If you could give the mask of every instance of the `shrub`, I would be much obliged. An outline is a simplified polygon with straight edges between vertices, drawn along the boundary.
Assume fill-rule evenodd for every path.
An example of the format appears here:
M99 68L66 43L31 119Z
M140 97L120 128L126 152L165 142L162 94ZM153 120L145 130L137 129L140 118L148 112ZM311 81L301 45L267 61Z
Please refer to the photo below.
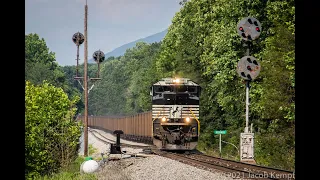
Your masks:
M27 81L26 80L25 99L25 161L26 165L25 170L25 174L27 178L31 178L35 176L49 174L69 165L76 159L79 146L79 139L81 135L81 124L73 120L74 115L76 110L75 105L79 98L77 97L70 101L67 95L61 88L54 87L45 81L42 85L36 86Z

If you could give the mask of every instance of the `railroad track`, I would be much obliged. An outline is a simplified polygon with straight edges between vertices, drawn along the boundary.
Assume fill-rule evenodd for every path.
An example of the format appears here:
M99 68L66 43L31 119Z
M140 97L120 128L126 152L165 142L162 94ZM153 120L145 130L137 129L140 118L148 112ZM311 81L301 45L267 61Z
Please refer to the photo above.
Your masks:
M168 152L160 152L156 153L161 156L169 158L187 164L206 170L212 171L213 170L219 170L223 172L223 174L234 179L280 179L295 179L294 172L283 170L255 165L224 159L206 155L197 153L191 154L183 154Z
M116 143L116 141L106 137L99 132L95 130L91 129L88 129L89 133L90 131L94 137L103 142L107 144L112 144ZM153 150L155 147L151 145L135 145L124 143L120 143L120 146L123 147L140 148Z
M166 151L162 151L158 149L154 146L148 145L149 146L133 145L124 143L120 143L120 146L125 147L138 148L147 149L160 156L166 157L187 164L206 170L212 171L213 170L218 170L222 171L224 175L228 176L234 179L260 179L258 180L267 179L275 179L279 180L290 179L295 179L294 172L273 168L250 164L211 156L205 155L199 152L192 151L188 154L175 153ZM105 143L115 143L115 141L111 139L106 137L99 132L95 130L89 129L93 136L99 140Z

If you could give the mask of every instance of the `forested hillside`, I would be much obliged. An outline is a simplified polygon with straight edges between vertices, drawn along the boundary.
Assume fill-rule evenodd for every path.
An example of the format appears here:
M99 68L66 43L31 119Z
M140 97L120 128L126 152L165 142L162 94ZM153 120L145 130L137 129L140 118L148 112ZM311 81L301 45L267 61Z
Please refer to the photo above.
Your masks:
M200 83L204 89L201 99L201 122L202 132L200 149L218 149L218 138L213 135L213 129L226 129L229 133L222 138L234 144L239 144L239 136L245 125L245 85L243 81L237 74L236 70L237 62L244 56L245 50L241 43L241 39L236 31L237 24L243 17L252 16L258 19L262 24L262 32L260 38L254 42L250 55L260 59L262 70L257 79L251 84L250 97L250 121L253 125L255 134L255 155L257 163L265 165L289 169L294 169L295 139L294 127L295 123L294 108L295 86L294 79L295 71L294 67L295 47L295 12L294 1L262 1L258 0L246 1L234 0L230 1L220 0L214 1L201 0L187 2L181 10L174 18L166 36L163 41L159 57L156 62L157 72L164 72L164 76L170 76L177 75L191 78ZM226 154L235 155L237 150L227 144L222 151Z
M236 69L237 63L245 53L245 49L236 30L237 23L244 17L252 16L258 19L262 25L262 32L259 39L253 42L253 48L249 53L260 61L262 69L257 79L250 84L250 125L252 122L255 135L255 158L258 164L293 170L295 166L295 130L295 8L293 0L285 1L276 0L272 1L253 0L249 1L233 0L218 0L214 1L206 0L192 0L183 4L181 11L176 14L166 36L162 42L153 44L139 43L122 56L107 60L102 64L101 73L102 80L96 83L89 95L89 115L127 115L151 110L149 87L157 80L164 77L186 77L198 82L202 87L200 120L201 124L201 137L199 149L215 154L218 152L218 136L213 134L214 129L225 129L229 132L223 136L223 140L235 144L239 144L240 134L245 129L245 83L237 74ZM233 159L238 159L237 150L231 145L223 144L222 155Z

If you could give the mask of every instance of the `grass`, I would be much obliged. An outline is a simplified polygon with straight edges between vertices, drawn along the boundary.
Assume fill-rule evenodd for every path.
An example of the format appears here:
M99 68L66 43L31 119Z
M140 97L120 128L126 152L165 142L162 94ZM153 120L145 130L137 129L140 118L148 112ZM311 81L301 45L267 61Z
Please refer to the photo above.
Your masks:
M81 164L85 161L85 158L82 156L78 156L78 158L69 166L61 170L60 172L52 174L53 175L47 175L40 177L34 178L34 180L98 180L97 175L93 174L80 174L80 168ZM97 149L92 146L92 144L89 144L89 149L88 147L89 155L95 154L93 153L97 152Z
M97 152L97 148L94 148L92 144L89 144L89 149L88 147L89 155L95 154L93 153Z
M97 180L97 178L95 174L80 174L80 167L82 162L84 162L84 157L80 156L74 161L76 162L73 163L68 167L62 170L58 173L53 174L50 176L46 176L35 178L35 180Z

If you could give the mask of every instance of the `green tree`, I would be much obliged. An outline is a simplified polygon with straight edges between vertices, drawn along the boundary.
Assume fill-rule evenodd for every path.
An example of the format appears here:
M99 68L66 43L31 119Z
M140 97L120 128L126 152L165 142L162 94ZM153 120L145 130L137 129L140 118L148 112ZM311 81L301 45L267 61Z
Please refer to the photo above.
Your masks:
M57 171L59 168L68 166L76 158L79 144L79 139L81 135L81 131L80 124L74 120L74 115L76 110L75 105L79 98L69 100L67 94L63 92L62 88L57 88L46 82L41 85L36 86L26 80L25 101L25 156L26 164L25 173L26 177L30 178L38 175L42 175Z
M257 128L258 133L256 146L257 160L266 165L286 169L294 170L295 164L295 77L295 12L294 1L269 1L266 11L268 15L268 19L273 25L269 30L269 35L265 41L266 47L261 53L263 60L261 63L263 70L260 75L263 79L261 85L262 89L255 93L260 95L260 100L255 103L252 110L257 112L260 117L260 121L255 122L260 125Z
M61 75L57 69L58 65L55 61L55 53L51 52L49 52L49 48L46 45L46 43L44 39L40 39L40 38L37 34L29 33L31 34L25 35L25 79L30 81L35 84L41 84L43 80L47 80L52 83L58 83L62 81Z

